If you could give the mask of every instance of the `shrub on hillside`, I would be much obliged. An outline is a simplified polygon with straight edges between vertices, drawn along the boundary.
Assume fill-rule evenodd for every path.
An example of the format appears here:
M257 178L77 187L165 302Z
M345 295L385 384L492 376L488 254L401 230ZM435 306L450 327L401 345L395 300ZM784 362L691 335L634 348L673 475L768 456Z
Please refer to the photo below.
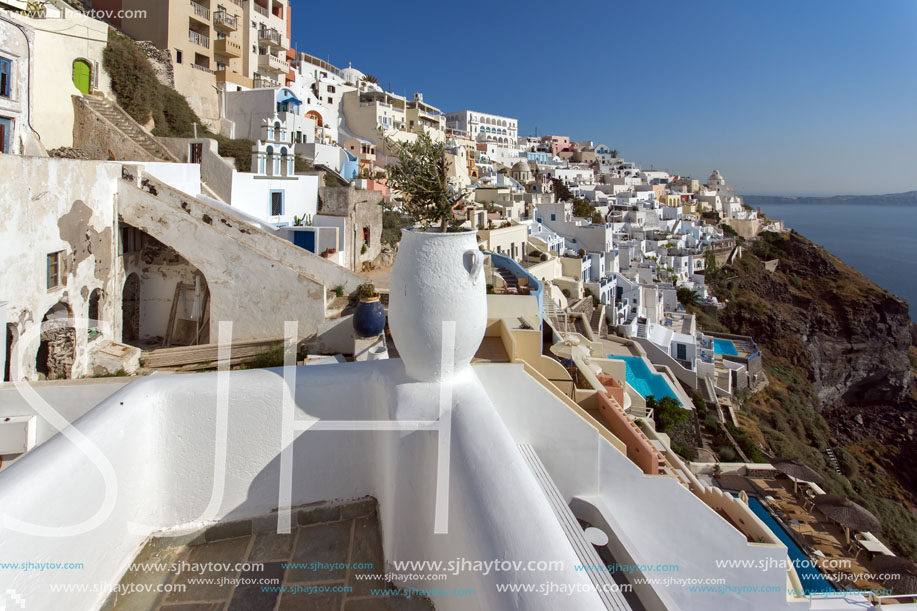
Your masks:
M175 90L159 82L148 58L132 39L111 30L106 47L103 52L103 64L111 79L111 85L120 106L138 123L145 124L152 118L154 122L153 133L158 136L191 137L194 133L193 125L201 121L190 107L185 97Z
M251 171L251 155L252 149L255 143L251 140L242 138L238 139L231 139L221 135L207 135L218 141L218 154L222 157L229 157L234 158L236 169L241 172L247 172Z
M133 118L142 124L150 120L156 105L160 85L147 58L133 40L116 32L111 29L106 47L103 51L103 64L111 79L111 86L120 106Z

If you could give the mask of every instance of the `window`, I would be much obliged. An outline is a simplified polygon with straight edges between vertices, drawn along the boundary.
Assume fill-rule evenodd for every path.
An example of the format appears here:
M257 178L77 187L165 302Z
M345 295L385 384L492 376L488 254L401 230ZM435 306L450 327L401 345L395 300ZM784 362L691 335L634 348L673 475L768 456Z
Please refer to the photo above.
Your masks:
M48 290L57 288L61 282L61 251L47 254L47 286Z
M140 251L142 246L142 232L136 228L125 226L121 226L121 233L120 250L121 254Z
M11 98L12 71L12 63L10 59L0 57L0 97Z
M178 49L177 48L175 52L176 54L176 63L181 64L183 55L182 51Z
M12 133L12 121L10 118L0 117L0 153L10 153L10 141Z
M284 213L284 191L280 190L270 192L270 216L282 216Z
M330 93L335 93L336 90L334 86L329 85L326 90Z

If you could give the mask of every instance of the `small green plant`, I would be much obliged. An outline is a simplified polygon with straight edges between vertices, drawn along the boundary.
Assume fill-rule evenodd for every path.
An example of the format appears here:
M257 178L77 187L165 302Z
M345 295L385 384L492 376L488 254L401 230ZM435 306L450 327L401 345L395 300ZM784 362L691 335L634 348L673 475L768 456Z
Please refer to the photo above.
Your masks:
M334 288L334 292L337 298L338 297L343 297L344 295L344 287L341 285L339 285Z
M377 294L374 287L373 283L364 283L359 286L357 290L358 295L360 299L369 299L377 297Z
M578 254L581 258L586 256L586 251L583 249L579 249Z
M366 244L363 244L361 248L361 254L365 254L367 252L367 248Z

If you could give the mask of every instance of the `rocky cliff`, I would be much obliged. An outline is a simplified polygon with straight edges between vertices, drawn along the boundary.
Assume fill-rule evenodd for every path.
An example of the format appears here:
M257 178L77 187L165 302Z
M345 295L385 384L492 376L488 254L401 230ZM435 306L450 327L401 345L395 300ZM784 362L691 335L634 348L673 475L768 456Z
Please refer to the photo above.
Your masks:
M805 369L823 408L900 402L908 395L913 379L908 352L912 339L907 303L883 290L855 270L798 234L766 234L752 248L753 257L746 257L731 270L724 270L718 286L736 298L718 319L731 329L752 335L773 353ZM761 260L779 260L776 271L766 272Z
M698 312L700 325L753 336L763 350L764 370L770 382L765 390L745 400L742 418L764 451L771 456L797 456L824 475L828 492L849 496L875 513L883 524L882 538L898 552L917 558L917 386L913 381L917 350L913 347L915 335L906 303L883 290L861 274L795 232L781 234L765 233L744 248L746 254L727 267L707 271L708 283L727 304L724 310Z

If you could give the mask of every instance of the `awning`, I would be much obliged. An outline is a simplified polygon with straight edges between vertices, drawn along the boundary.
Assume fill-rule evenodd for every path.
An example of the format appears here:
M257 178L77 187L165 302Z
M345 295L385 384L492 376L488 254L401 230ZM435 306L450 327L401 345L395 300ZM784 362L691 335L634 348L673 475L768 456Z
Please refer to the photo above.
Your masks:
M301 100L298 99L293 96L289 96L289 97L278 100L278 103L293 103L297 105L301 105L302 104Z

